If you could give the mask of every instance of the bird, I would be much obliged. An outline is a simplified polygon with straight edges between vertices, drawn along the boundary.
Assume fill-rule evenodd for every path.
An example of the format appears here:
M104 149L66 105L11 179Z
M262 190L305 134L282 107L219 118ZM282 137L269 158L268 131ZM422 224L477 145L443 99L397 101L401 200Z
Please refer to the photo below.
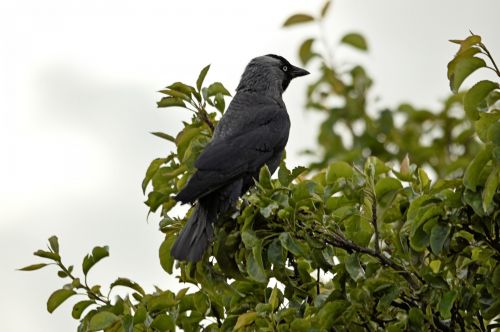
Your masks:
M247 65L242 75L234 96L215 129L212 138L195 161L196 170L186 184L174 198L183 204L190 203L195 204L194 210L176 239L171 249L171 256L180 261L196 262L200 260L213 240L215 222L237 202L238 198L246 193L258 178L261 167L266 164L271 174L277 169L288 140L291 123L282 95L294 78L310 74L307 70L293 65L283 57L275 54L269 54L253 58Z

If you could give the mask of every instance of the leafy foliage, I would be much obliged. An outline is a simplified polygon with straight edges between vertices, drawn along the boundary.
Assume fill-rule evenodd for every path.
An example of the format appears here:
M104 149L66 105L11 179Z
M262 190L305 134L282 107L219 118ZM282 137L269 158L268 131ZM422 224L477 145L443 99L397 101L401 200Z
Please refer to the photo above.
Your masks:
M87 280L88 272L109 253L107 247L96 247L82 262L83 279L75 277L73 267L62 264L57 237L50 237L48 250L39 250L34 254L49 261L28 266L20 270L33 271L52 264L58 267L58 275L69 282L50 296L46 308L51 312L70 297L84 296L73 308L72 317L81 321L77 331L172 331L178 328L188 331L260 330L265 331L443 331L488 330L500 326L500 137L499 83L491 80L478 82L465 92L457 92L469 75L479 68L491 68L500 78L500 73L490 53L476 34L461 40L453 40L460 48L448 65L449 86L456 94L448 98L440 111L423 110L404 103L394 110L369 111L368 93L373 81L361 66L354 66L346 71L333 66L329 55L315 50L316 37L306 39L299 48L299 57L305 65L319 64L319 77L307 88L307 107L325 115L318 137L321 150L314 165L289 170L283 160L275 179L264 166L253 189L238 202L237 211L216 226L214 244L198 264L175 262L168 253L186 218L172 218L169 213L176 203L171 197L180 190L194 171L194 161L209 140L230 93L218 82L202 87L210 66L202 69L194 87L177 81L159 92L167 95L158 102L159 107L181 107L194 113L192 118L175 137L164 133L152 133L176 146L168 156L152 160L142 185L150 212L160 211L160 229L166 237L159 249L160 263L165 272L178 274L180 281L194 286L174 292L157 288L148 294L140 285L126 278L119 278L109 286L109 294L103 295L100 285L90 285ZM331 5L327 1L318 15L296 14L285 21L285 26L322 23ZM343 44L366 52L367 44L361 35L351 32L340 40ZM109 297L117 286L130 288L130 295ZM352 138L348 143L338 131L340 123ZM437 180L430 181L429 170L438 176Z

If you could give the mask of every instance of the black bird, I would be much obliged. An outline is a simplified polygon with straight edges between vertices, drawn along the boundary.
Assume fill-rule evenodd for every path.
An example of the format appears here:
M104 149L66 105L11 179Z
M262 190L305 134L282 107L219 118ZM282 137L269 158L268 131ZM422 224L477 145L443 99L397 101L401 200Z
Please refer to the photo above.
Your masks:
M243 73L235 95L215 130L212 139L195 162L196 171L182 190L176 195L176 200L185 203L198 201L194 211L172 247L171 254L175 259L195 262L200 259L212 240L213 236L213 225L220 215L227 211L250 187L258 176L261 167L266 164L272 174L279 165L289 135L290 121L282 96L284 92L293 78L309 74L308 71L292 65L284 58L277 55L270 54L252 59Z

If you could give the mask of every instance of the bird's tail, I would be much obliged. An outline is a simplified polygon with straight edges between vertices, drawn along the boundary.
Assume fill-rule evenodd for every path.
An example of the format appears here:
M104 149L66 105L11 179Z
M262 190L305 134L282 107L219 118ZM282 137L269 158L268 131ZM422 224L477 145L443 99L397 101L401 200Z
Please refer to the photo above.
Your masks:
M201 258L211 242L213 238L213 221L210 217L211 213L202 204L198 204L195 208L195 210L189 219L176 240L171 250L171 256L178 260L181 260L195 262L201 259Z

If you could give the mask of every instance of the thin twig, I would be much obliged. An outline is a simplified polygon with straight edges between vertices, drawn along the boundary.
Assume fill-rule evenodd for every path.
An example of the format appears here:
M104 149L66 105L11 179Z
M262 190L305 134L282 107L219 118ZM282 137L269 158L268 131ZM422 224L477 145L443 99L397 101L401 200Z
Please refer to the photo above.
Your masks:
M321 294L320 293L320 269L318 266L317 273L317 282L316 287L317 295Z
M494 71L496 72L497 76L499 76L500 78L500 71L493 58L491 54L487 48L483 43L480 43L479 45L485 53L485 55L489 58L493 65L495 69Z
M382 264L390 267L396 271L401 272L403 276L409 283L413 288L419 288L412 276L423 282L422 278L416 274L412 273L408 271L402 266L396 263L392 260L381 253L369 248L360 246L338 234L334 233L329 237L323 237L323 240L327 243L335 247L339 247L348 251L353 251L361 253L367 254L378 259ZM320 236L325 234L317 234Z
M110 305L111 303L109 300L100 296L94 292L92 290L87 284L85 279L85 284L78 283L80 285L76 288L80 288L85 290L90 298L97 300L107 305ZM59 260L57 264L63 271L66 275L70 277L73 281L77 279L77 278L73 276L69 270L65 267L63 263Z
M375 238L375 249L377 253L380 253L381 252L380 247L380 237L378 228L377 217L377 204L376 199L373 199L372 208L372 223L374 228Z
M485 327L483 318L480 312L478 311L477 313L477 317L480 325L481 331L485 332L486 331L487 331L486 327Z

